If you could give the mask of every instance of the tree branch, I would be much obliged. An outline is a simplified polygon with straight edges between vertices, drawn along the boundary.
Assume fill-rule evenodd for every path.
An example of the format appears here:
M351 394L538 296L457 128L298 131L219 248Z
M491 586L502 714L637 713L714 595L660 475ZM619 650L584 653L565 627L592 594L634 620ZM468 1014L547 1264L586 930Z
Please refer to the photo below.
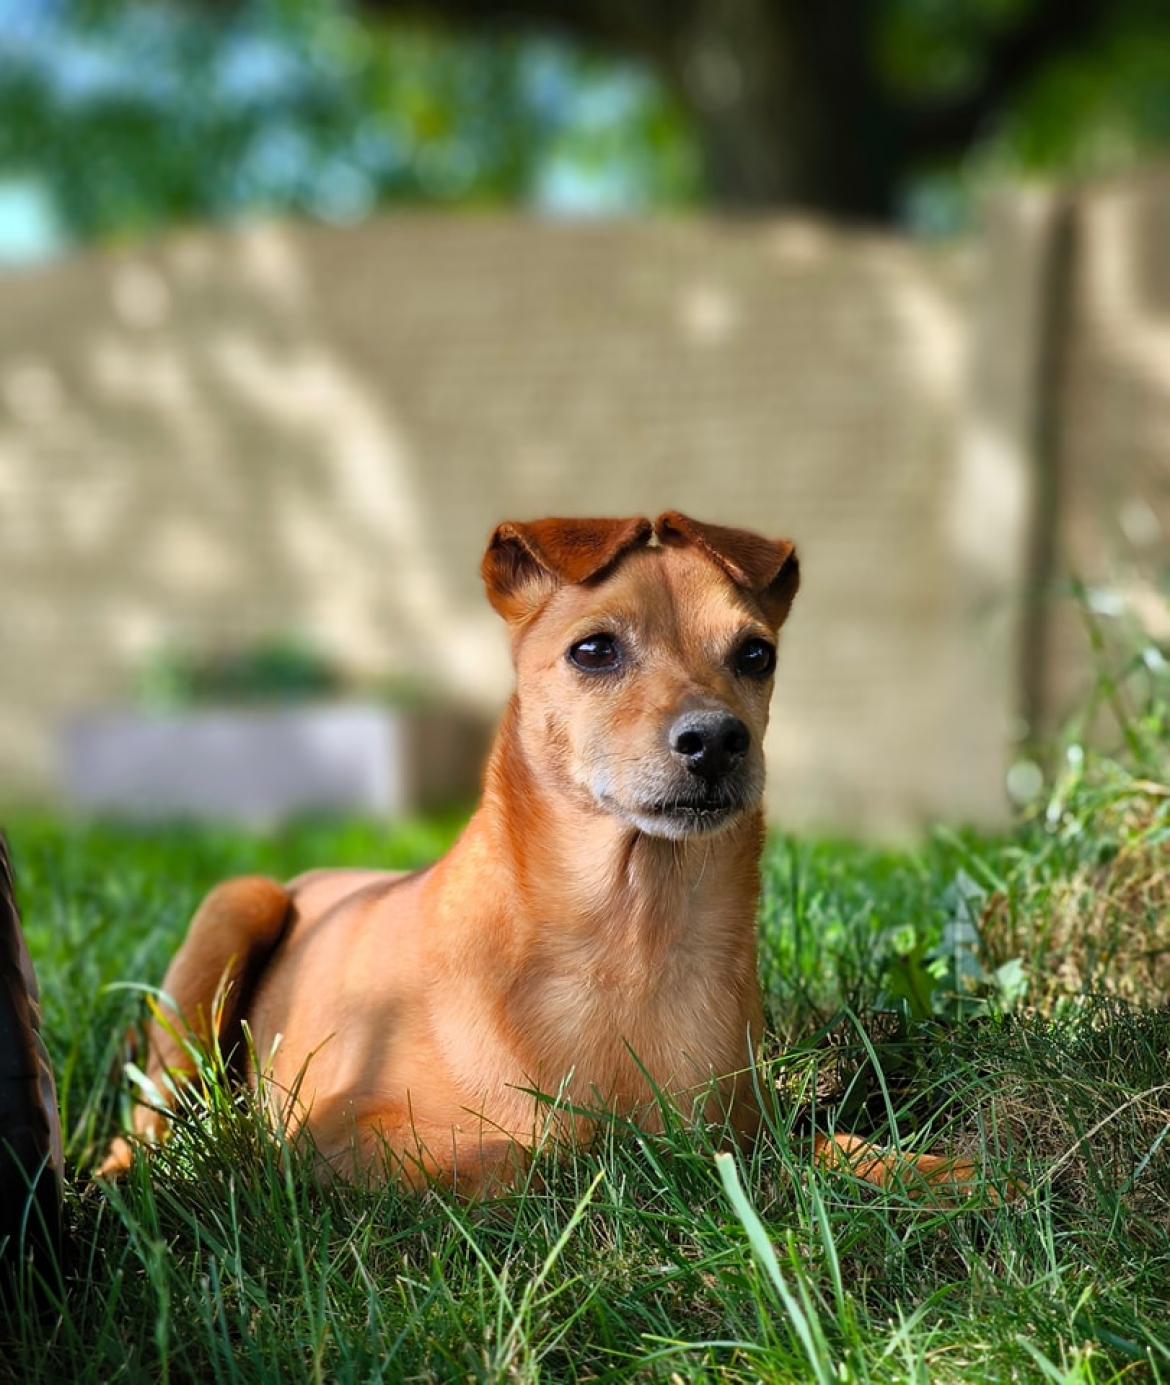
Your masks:
M589 44L625 52L660 62L667 51L669 31L691 8L690 0L577 0L446 0L361 0L361 6L369 15L399 17L497 32L527 28L562 34Z

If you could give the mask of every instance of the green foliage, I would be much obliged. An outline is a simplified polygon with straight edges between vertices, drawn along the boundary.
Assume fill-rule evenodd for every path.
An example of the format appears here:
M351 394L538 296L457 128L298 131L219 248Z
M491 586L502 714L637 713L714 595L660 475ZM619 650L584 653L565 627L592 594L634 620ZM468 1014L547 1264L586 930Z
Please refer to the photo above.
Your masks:
M1047 1012L1077 1003L1084 994L1104 993L1144 1004L1162 1004L1170 990L1170 662L1151 638L1124 618L1124 609L1106 593L1079 590L1080 607L1093 659L1094 681L1076 717L1068 725L1046 781L1032 803L985 904L980 927L986 961L993 966L1019 956L1029 979L1029 1002Z
M1160 157L1170 148L1170 12L1160 0L1119 0L1102 17L1098 38L1075 53L1054 53L1019 91L996 109L964 155L914 170L903 192L909 220L923 231L953 231L970 220L972 204L995 184L1039 177L1059 179L1108 176ZM962 3L939 3L935 0L885 0L876 32L875 70L896 94L945 103L961 98L987 75L989 45L1036 9L1035 0L966 0Z
M982 959L984 947L981 925L989 893L960 868L940 900L942 919L941 935L935 940L906 924L892 931L887 962L884 1004L894 1008L907 1023L921 1023L936 1019L958 1022L985 1015L1009 1013L1023 998L1029 985L1021 957L1013 957L989 972Z
M1093 51L1050 64L989 140L982 159L988 174L1059 174L1079 177L1100 176L1155 156L1170 146L1170 28L1151 5L1131 4L1120 8L1119 18Z
M1029 0L964 0L960 3L936 0L885 0L881 7L875 46L878 71L892 88L908 96L933 96L939 100L962 93L983 75L988 43L1019 20L1030 9Z
M689 204L701 196L702 117L644 65L531 33L506 35L378 22L345 0L248 0L237 6L204 6L189 0L0 0L0 174L48 196L67 234L78 239L134 236L171 223L292 212L346 223L387 202L425 202L451 207L506 203L623 214ZM1119 0L1103 21L1100 41L1075 56L1053 57L1023 90L999 104L970 149L957 149L940 165L899 169L906 219L922 230L953 230L969 219L973 199L990 181L1039 173L1058 176L1109 173L1157 155L1170 145L1170 24L1160 0ZM871 77L893 102L941 104L960 99L987 75L992 43L1034 8L1027 0L884 0L872 8Z
M146 664L139 679L139 698L149 709L172 711L207 705L290 704L334 696L343 689L341 674L325 655L294 636L275 636L244 648L196 653L180 650L163 650Z
M591 59L551 42L461 38L417 27L359 22L343 0L254 0L227 10L194 5L63 2L46 8L28 0L0 0L0 22L8 36L0 51L0 173L43 183L68 231L81 238L135 235L171 222L232 220L246 214L291 211L342 222L360 218L379 202L398 201L464 205L537 200L551 182L581 188L626 209L690 196L696 170L676 105L634 67Z

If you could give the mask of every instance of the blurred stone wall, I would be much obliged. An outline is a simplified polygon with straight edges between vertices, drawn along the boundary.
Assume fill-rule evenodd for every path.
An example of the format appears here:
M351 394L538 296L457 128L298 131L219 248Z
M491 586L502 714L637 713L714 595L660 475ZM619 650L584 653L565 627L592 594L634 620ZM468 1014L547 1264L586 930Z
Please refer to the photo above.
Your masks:
M299 630L361 678L409 675L495 712L510 685L505 641L478 588L478 558L495 521L554 513L655 514L668 507L797 539L806 580L784 640L770 748L770 809L781 823L890 834L936 820L995 823L1008 811L1003 782L1025 705L1023 655L1042 539L1035 477L1056 436L1041 402L1051 375L1052 248L1063 243L1053 198L1005 202L978 243L945 250L793 220L561 224L501 216L389 215L349 230L285 225L178 235L148 249L87 255L0 284L0 803L54 794L56 731L74 713L128 702L145 662L164 647L221 648ZM1160 352L1168 321L1140 278L1141 353L1127 332L1061 356L1060 396L1094 420L1099 447L1124 448L1108 421L1133 405L1165 420L1170 391ZM1105 268L1084 271L1084 297L1113 294ZM1142 465L1164 486L1166 452L1153 445ZM1073 467L1089 491L1098 484L1087 445ZM1086 201L1082 237L1109 213ZM1150 200L1169 215L1165 192L1102 195ZM1123 404L1091 402L1100 380ZM1076 511L1089 503L1070 488L1062 500Z
M1087 654L1087 620L1106 652L1105 668L1115 672L1144 647L1147 657L1170 654L1170 170L1155 176L1090 186L1060 200L1055 341L1047 390L1051 412L1044 466L1046 501L1039 511L1040 540L1051 560L1041 565L1031 592L1044 636L1030 688L1039 730L1050 733L1081 712L1102 668ZM1102 735L1117 740L1116 718L1107 713ZM1083 601L1068 599L1071 583L1084 585Z

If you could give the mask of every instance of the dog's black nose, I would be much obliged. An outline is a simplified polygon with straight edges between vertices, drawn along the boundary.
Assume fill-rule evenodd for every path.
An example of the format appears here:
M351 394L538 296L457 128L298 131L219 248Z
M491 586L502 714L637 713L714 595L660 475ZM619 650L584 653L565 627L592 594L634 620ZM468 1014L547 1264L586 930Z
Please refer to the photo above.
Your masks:
M689 772L707 781L715 781L725 776L742 760L750 745L751 737L747 726L738 718L726 711L694 711L680 716L671 728L671 749L682 761Z

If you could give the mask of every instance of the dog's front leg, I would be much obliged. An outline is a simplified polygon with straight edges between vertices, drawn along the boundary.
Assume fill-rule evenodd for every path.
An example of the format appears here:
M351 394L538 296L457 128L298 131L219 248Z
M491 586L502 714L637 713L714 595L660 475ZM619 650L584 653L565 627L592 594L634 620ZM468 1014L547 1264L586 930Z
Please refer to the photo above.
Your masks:
M427 1120L400 1103L348 1097L315 1103L303 1128L316 1153L330 1170L349 1181L394 1179L419 1192L434 1184L452 1189L465 1198L496 1196L526 1184L532 1160L531 1148L515 1138L484 1123L469 1113L458 1123L440 1119Z

